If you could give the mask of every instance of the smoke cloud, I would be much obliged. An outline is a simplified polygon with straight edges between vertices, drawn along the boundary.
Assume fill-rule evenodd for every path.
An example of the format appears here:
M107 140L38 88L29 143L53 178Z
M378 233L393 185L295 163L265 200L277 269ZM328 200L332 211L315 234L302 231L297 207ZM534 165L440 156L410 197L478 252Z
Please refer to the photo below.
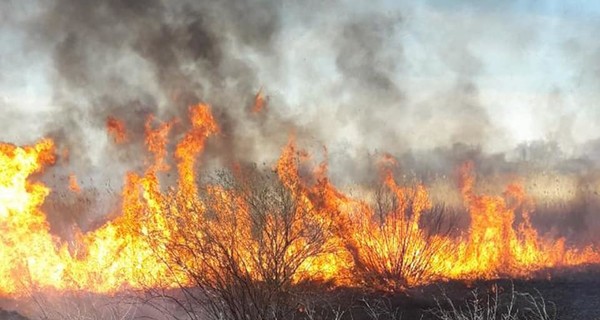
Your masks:
M84 188L102 185L108 190L119 189L125 171L143 166L143 128L148 114L163 120L184 119L173 128L175 137L185 131L187 107L202 101L211 105L223 132L210 142L205 161L208 165L242 161L262 163L274 161L290 135L317 150L327 147L332 179L341 186L366 181L374 171L372 158L386 151L398 157L403 170L425 180L450 176L460 161L475 160L482 175L551 170L554 174L580 177L589 186L599 181L590 177L600 156L595 124L600 118L597 105L598 72L594 71L600 47L593 44L595 22L573 18L572 12L549 9L534 13L518 6L460 2L454 6L433 1L420 4L378 2L358 4L348 1L159 1L95 1L63 0L22 2L14 0L0 4L2 23L0 58L0 122L4 129L0 137L7 142L30 143L41 136L50 136L70 155L49 172L53 184L64 185L66 175L75 172ZM106 120L110 115L126 123L130 143L116 147L106 132ZM259 89L266 95L267 109L256 115L250 111ZM590 205L579 212L593 213L595 187L575 197ZM83 196L83 202L105 202L94 193ZM73 219L81 223L81 213L72 213Z

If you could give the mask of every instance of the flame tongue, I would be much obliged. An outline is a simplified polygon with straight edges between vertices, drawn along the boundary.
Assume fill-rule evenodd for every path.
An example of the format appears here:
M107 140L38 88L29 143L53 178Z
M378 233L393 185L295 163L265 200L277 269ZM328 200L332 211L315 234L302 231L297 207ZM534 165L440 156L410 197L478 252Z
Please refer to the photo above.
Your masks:
M38 209L51 190L40 183L32 183L27 180L30 175L41 170L43 166L54 162L54 143L50 140L43 140L31 147L18 147L6 144L0 146L0 213L0 226L2 230L0 234L0 255L2 263L0 265L0 292L7 294L15 293L23 280L29 278L35 281L55 281L62 278L65 266L56 247L56 240L49 233L49 227L44 214Z
M51 190L40 183L32 183L28 179L31 174L41 171L45 165L52 164L54 160L54 143L50 140L42 140L32 147L20 147L4 144L0 146L0 164L3 169L0 173L0 224L2 228L0 254L2 263L0 267L0 293L6 295L23 295L32 287L65 290L86 290L109 293L126 287L159 286L174 285L167 280L167 268L158 258L143 234L149 230L162 230L164 235L170 235L163 209L163 197L159 185L158 172L169 170L165 162L167 137L173 123L164 123L153 129L151 116L146 124L148 150L154 155L154 160L142 177L132 172L127 175L123 193L123 215L94 231L86 234L76 231L78 245L72 250L49 233L49 225L40 207ZM205 139L216 131L217 127L207 106L200 105L190 108L192 128L176 148L176 157L179 161L180 191L191 199L196 197L194 174L194 158L203 148ZM118 132L124 132L117 119L111 119L112 128L120 128Z
M179 180L173 192L163 193L158 175L170 169L166 162L169 131L176 122L156 123L151 116L146 123L146 145L153 158L143 174L127 173L124 186L122 214L93 232L83 234L76 229L76 245L69 247L50 234L46 217L40 208L50 190L40 182L30 182L29 177L54 162L54 143L46 138L31 146L21 147L0 143L0 275L0 295L21 296L30 288L91 291L109 293L128 288L165 287L193 284L184 271L169 268L161 257L175 255L183 269L195 266L195 254L189 249L173 249L188 236L199 241L191 249L208 246L196 233L188 234L189 226L202 226L205 232L219 241L229 241L246 273L255 280L262 279L253 258L263 255L256 243L256 232L247 221L252 219L250 206L238 191L214 184L205 187L211 203L203 203L199 197L196 176L196 158L202 153L207 139L218 132L219 128L208 106L200 104L189 108L191 128L176 145L174 153ZM591 246L579 250L566 247L564 239L547 241L533 228L529 216L534 204L519 184L510 184L503 196L478 195L474 191L474 178L471 164L463 166L460 189L471 219L469 228L456 237L429 228L423 223L436 212L423 185L405 187L398 184L389 170L385 172L381 189L375 192L375 199L355 199L341 192L327 179L327 162L317 166L310 179L301 179L298 165L308 163L309 154L297 150L293 138L283 151L275 169L281 183L292 195L295 210L306 213L303 219L295 220L291 230L299 235L307 225L323 227L327 235L322 254L308 257L297 267L294 281L311 280L326 280L345 285L374 285L393 290L443 279L466 279L495 278L500 276L527 277L538 269L600 262L600 254ZM264 223L266 233L275 235L279 217L266 216ZM117 119L109 120L109 129L114 134L125 131ZM289 246L288 256L305 249L306 243L299 241ZM206 219L203 214L209 209L218 213L218 218ZM384 164L395 164L394 158L386 157ZM515 226L516 213L521 213L521 222ZM205 268L203 272L214 272L219 268ZM79 190L73 175L72 188ZM219 263L208 259L203 264Z
M125 124L121 121L113 117L108 117L106 121L106 127L108 132L113 138L114 142L118 144L123 143L127 141L127 136L125 126Z
M521 184L512 184L507 187L504 197L477 195L473 192L474 179L471 172L473 164L467 164L462 169L461 190L471 217L471 224L468 233L463 241L457 244L457 253L446 273L452 278L492 278L504 275L515 277L525 277L540 269L547 268L579 265L584 262L593 263L600 263L600 255L589 247L580 252L576 249L566 249L564 238L549 241L539 236L530 221L529 213L534 204L527 196ZM521 209L522 222L514 227L516 209Z
M178 161L179 183L179 191L186 195L191 199L196 197L197 191L195 176L195 164L196 158L203 150L207 137L215 133L219 130L217 125L209 110L208 106L201 104L190 108L190 116L192 128L177 145L175 152L175 156Z

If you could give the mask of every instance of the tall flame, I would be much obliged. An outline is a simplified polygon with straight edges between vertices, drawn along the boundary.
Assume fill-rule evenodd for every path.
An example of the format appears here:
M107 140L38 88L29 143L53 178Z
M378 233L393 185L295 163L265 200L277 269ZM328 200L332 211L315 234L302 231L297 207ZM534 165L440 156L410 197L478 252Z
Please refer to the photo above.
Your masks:
M127 141L127 136L125 124L121 121L114 117L108 117L106 121L106 125L107 131L113 138L114 142L118 144L123 143Z
M179 180L170 190L161 185L161 174L170 171L168 163L169 134L176 121L160 123L150 116L146 122L146 147L152 156L143 174L131 172L125 176L120 214L96 230L86 233L76 230L74 244L67 244L51 234L49 224L41 207L51 190L40 182L34 182L32 176L55 162L55 147L52 140L44 139L31 146L20 147L9 144L0 145L0 295L15 296L26 294L28 288L63 290L81 290L110 293L130 288L167 287L193 284L184 270L199 264L194 250L208 249L212 244L196 234L193 228L200 227L212 238L229 244L236 260L253 279L261 280L260 263L267 259L260 239L271 237L274 243L286 243L284 257L292 257L310 246L302 237L304 229L319 226L326 230L322 253L299 260L293 281L327 281L339 285L371 285L392 290L447 279L484 279L500 277L527 277L540 269L600 262L600 252L591 246L583 248L569 248L564 238L548 239L538 233L529 219L535 205L520 183L509 184L502 196L476 194L472 163L461 167L460 190L471 221L469 227L457 235L432 226L428 221L440 217L424 185L402 186L395 179L390 168L396 161L388 155L382 161L382 185L369 196L357 199L338 190L327 177L327 163L323 162L307 174L300 175L300 166L310 165L310 155L297 148L293 138L284 148L275 169L280 182L290 193L294 203L292 214L303 214L288 227L296 240L288 243L272 231L283 222L275 215L266 215L263 222L264 234L258 236L248 221L252 219L252 204L241 195L244 191L213 185L207 185L208 199L199 198L196 162L210 137L220 131L208 105L200 104L189 108L190 128L176 144L173 156ZM201 260L203 272L218 277L219 255ZM124 135L124 129L115 118L109 118L108 129L118 143ZM173 249L183 269L175 271L162 258ZM178 243L196 237L194 246L177 249ZM218 211L218 218L206 218L206 211ZM73 175L72 187L78 186Z

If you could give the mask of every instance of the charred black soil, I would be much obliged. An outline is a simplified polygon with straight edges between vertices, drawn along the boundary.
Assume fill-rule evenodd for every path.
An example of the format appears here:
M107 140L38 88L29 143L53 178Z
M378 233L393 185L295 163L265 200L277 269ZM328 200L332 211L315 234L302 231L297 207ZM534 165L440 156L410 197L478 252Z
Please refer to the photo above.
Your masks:
M488 298L508 297L512 293L529 294L545 304L551 319L562 320L600 320L600 267L590 267L570 270L540 272L539 275L545 274L547 278L525 279L504 279L480 281L448 281L407 289L397 293L375 290L366 290L362 288L338 288L307 295L307 304L298 304L298 311L294 319L398 320L430 320L439 319L433 312L441 308L450 309L450 301L458 309L463 308L467 303L472 302L475 294L484 302ZM2 306L5 310L0 309L0 320L22 320L45 319L43 315L26 317L18 313L20 306L27 305L30 313L33 303L3 299ZM89 305L101 305L91 301L107 301L121 298L100 296L95 298L88 294L79 303L71 297L69 305L77 309L90 309ZM138 306L136 312L131 312L125 319L135 319L148 318L143 306ZM152 318L160 319L165 318L155 313ZM108 314L98 308L98 314ZM68 310L61 313L68 316ZM343 315L337 318L335 313ZM502 302L499 309L504 307ZM517 307L524 307L518 303Z

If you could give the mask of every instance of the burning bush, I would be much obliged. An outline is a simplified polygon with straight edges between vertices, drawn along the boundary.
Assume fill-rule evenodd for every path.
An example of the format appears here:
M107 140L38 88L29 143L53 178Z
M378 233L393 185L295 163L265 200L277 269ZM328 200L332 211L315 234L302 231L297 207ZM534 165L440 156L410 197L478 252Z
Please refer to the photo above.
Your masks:
M432 204L425 185L401 186L387 173L371 199L351 197L338 189L327 177L327 161L313 167L308 153L298 151L293 139L284 148L273 172L235 165L198 184L197 162L209 138L219 132L219 126L207 105L199 104L189 108L189 130L179 133L177 143L169 144L169 131L178 121L160 122L150 115L145 125L148 160L142 172L127 172L118 216L86 234L74 227L72 246L52 234L41 205L51 190L42 183L32 181L30 176L41 171L54 161L54 143L48 138L33 146L19 147L5 144L0 149L0 163L4 169L0 177L0 228L0 254L5 262L0 269L0 294L18 296L27 293L15 279L25 279L26 286L63 291L80 290L111 294L130 289L145 289L163 298L171 297L191 318L202 312L237 319L272 319L285 317L294 312L298 295L307 281L342 286L367 287L394 291L439 280L492 279L500 277L528 277L540 269L600 262L600 253L590 245L582 249L567 247L563 238L555 239L540 235L530 222L529 215L534 205L519 183L509 183L503 196L478 194L471 166L466 164L461 172L460 188L471 223L460 234L449 236L444 211ZM177 180L166 186L162 174L176 173ZM179 289L179 294L171 295L172 289Z
M282 184L273 173L262 173L255 170L244 170L237 177L229 172L223 171L216 175L212 183L203 185L199 190L198 198L187 199L175 189L168 195L163 205L166 212L166 227L173 232L166 237L162 230L148 230L148 241L152 243L161 260L168 265L174 280L185 278L187 282L179 283L182 290L181 305L190 315L209 314L216 318L239 319L284 319L296 310L299 286L294 285L303 280L302 264L306 261L327 252L327 240L332 234L332 221L320 218L319 209L297 197L300 193Z
M445 223L444 208L440 206L433 207L429 202L427 194L422 186L402 188L397 185L391 175L387 175L385 184L376 190L373 203L357 213L352 215L352 231L350 238L349 248L353 255L356 271L366 286L372 286L395 291L416 284L427 282L439 275L435 265L435 260L441 251L451 249L452 242L446 236L450 230L450 225ZM427 221L427 225L423 227L423 221Z

